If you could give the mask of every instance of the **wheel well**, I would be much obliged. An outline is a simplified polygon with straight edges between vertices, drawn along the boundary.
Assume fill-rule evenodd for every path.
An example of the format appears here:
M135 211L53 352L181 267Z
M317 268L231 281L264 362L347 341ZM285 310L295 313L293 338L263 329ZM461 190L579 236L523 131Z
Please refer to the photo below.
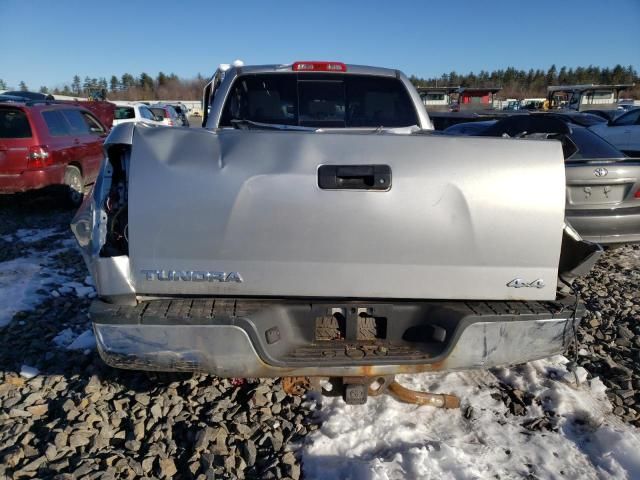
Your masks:
M67 164L67 166L73 166L79 169L80 173L83 174L83 170L81 165L77 162L76 161L72 161Z

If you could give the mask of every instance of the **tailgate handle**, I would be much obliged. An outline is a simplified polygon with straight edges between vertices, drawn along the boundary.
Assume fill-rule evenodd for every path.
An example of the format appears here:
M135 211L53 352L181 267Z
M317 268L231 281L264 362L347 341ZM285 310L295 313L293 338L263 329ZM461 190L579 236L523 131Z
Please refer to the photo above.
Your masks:
M323 165L318 168L318 185L322 189L374 190L388 191L391 187L391 168L387 165Z

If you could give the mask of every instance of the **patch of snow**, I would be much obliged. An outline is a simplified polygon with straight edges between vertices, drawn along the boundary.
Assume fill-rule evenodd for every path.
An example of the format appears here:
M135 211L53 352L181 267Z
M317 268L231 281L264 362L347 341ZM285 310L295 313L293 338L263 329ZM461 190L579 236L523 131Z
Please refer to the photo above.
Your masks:
M96 292L94 286L88 286L82 283L74 281L71 281L64 283L62 287L58 289L59 293L65 294L74 291L78 297L89 297Z
M18 311L31 309L41 300L41 296L35 293L42 285L42 280L39 276L41 268L38 262L32 259L24 258L20 258L0 263L0 327L7 325Z
M71 328L66 328L58 333L58 334L53 340L54 344L61 348L65 348L68 350L91 350L95 349L96 345L94 334L92 329L88 329L77 336Z
M37 368L26 365L22 365L21 367L20 374L23 377L29 379L33 378L39 374L39 370Z
M53 341L57 346L62 348L66 347L72 343L76 337L76 336L72 329L66 328L60 332L56 337L54 337Z
M92 350L96 348L96 342L93 330L89 329L84 332L76 337L67 347L68 350Z
M443 374L422 374L397 376L398 381L409 388L425 391L456 394L462 399L462 409L446 410L400 403L388 395L371 397L364 406L348 406L339 398L323 398L323 426L310 435L302 451L304 473L307 478L395 479L411 478L444 479L517 478L523 477L600 479L605 478L640 478L640 435L638 430L613 416L603 383L597 378L588 381L580 369L576 372L583 382L576 387L574 373L567 370L568 359L559 356L517 367ZM536 398L523 417L511 414L497 394L501 382L531 394ZM556 430L529 430L522 424L544 416L550 418Z
M94 287L90 286L82 286L84 287L79 287L75 289L77 297L91 297L91 295L95 293L95 291Z
M36 242L49 237L58 233L59 233L58 228L48 228L44 229L21 229L17 230L14 234L17 240L27 243L31 243ZM9 235L4 238L12 237L11 238L13 241L13 235Z
M574 372L572 371L568 371L562 374L562 378L565 383L572 384L581 384L586 382L588 374L587 370L582 367L577 367Z

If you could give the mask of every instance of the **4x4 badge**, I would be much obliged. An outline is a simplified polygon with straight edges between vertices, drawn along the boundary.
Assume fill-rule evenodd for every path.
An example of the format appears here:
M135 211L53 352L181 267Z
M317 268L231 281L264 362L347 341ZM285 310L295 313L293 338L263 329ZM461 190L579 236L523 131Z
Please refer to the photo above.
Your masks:
M532 288L536 288L540 289L545 287L545 283L543 279L537 279L531 282L527 282L520 278L515 278L507 284L507 287L518 288L525 288L523 287Z

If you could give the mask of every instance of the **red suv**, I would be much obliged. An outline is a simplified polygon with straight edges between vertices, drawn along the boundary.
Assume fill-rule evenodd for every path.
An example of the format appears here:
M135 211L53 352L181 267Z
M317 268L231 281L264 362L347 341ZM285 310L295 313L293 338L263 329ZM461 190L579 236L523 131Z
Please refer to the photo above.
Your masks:
M5 194L37 189L53 185L67 185L70 203L78 205L82 200L85 185L93 183L98 173L103 156L102 145L108 130L90 111L75 104L58 104L47 102L39 103L35 102L17 103L0 103L0 194Z

